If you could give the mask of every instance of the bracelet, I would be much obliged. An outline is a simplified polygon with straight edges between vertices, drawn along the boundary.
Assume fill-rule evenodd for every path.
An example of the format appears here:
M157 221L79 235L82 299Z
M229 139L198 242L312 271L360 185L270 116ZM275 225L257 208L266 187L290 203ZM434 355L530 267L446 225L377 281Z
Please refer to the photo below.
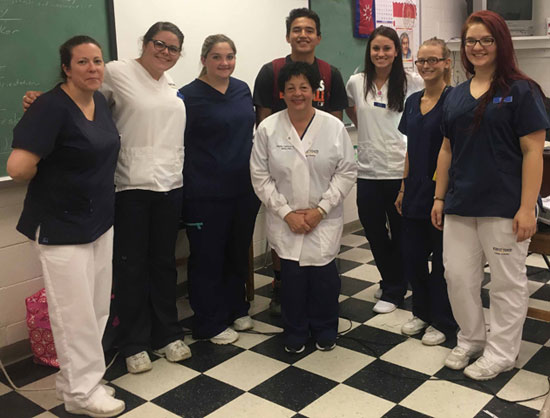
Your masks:
M433 197L434 201L436 200L443 201L444 203L445 199L444 198L440 198L440 197L435 196Z
M317 209L321 215L323 219L327 216L327 213L326 212L322 207L318 206Z

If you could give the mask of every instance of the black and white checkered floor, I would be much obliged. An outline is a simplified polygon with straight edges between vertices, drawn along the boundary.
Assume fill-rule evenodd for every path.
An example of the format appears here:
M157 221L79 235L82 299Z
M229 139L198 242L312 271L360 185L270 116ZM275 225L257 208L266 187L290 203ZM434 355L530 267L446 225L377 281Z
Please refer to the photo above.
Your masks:
M340 330L352 329L339 339L337 347L332 352L319 352L310 344L301 355L285 354L280 336L243 333L235 344L217 347L209 342L188 340L193 354L191 359L172 364L154 356L153 370L141 375L127 375L123 359L118 358L106 374L105 380L116 389L117 396L126 402L125 418L214 417L383 417L522 417L536 417L545 398L517 404L497 399L494 395L510 400L531 398L547 392L550 372L550 325L534 319L526 319L520 355L514 369L481 386L457 372L444 367L442 362L456 341L447 341L443 346L427 347L422 345L419 338L408 338L400 334L400 326L411 317L410 293L403 307L390 314L376 315L372 311L379 275L364 234L360 231L344 236L338 261L342 279L340 302ZM53 390L16 393L0 373L0 416L8 418L41 417L69 417ZM271 277L269 267L256 271L256 296L250 311L257 332L274 333L281 331L279 320L270 316L268 311ZM540 256L528 256L530 307L550 310L550 274ZM16 385L25 388L53 388L55 369L34 365L30 358L7 368ZM188 325L191 312L186 300L180 300L179 305L183 326ZM488 306L488 283L483 289L484 306Z

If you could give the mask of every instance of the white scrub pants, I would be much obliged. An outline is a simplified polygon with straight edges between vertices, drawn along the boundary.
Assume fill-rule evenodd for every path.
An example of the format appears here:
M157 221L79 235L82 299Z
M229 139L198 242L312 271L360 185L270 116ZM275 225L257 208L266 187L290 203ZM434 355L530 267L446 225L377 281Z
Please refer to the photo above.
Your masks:
M92 397L103 395L105 389L99 384L105 372L104 354L101 341L108 317L111 297L112 269L113 227L92 243L76 245L43 245L35 243L42 265L51 326L60 368L56 378L56 392L63 397L67 410L87 407Z
M454 215L446 215L444 220L443 243L443 259L450 302L454 316L460 328L457 343L460 347L474 351L483 350L483 355L489 360L503 367L513 365L519 352L523 327L528 307L528 290L525 264L530 239L518 243L512 229L512 219L492 217L465 217ZM490 329L487 336L480 292L483 278L483 270L484 258L488 261L491 275L490 292Z

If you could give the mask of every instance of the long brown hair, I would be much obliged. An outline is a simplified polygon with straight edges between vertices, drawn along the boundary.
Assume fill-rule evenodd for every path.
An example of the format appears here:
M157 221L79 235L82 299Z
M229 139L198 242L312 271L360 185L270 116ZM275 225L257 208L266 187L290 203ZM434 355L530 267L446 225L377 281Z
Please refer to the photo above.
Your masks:
M384 26L378 26L371 34L367 43L364 62L364 94L366 100L369 90L375 92L375 86L374 81L376 74L376 70L370 56L371 42L378 36L383 36L388 38L393 41L397 54L393 62L388 82L388 108L397 112L402 112L404 107L404 103L407 87L407 81L402 59L402 51L397 32L392 28Z

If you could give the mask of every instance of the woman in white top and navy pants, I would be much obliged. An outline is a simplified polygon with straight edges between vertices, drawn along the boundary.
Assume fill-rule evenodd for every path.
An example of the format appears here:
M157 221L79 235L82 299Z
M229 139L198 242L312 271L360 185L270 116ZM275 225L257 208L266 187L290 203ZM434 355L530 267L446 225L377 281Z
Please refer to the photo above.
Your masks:
M358 129L358 167L357 200L359 216L381 277L381 296L373 311L379 313L387 313L393 311L403 300L406 291L401 258L401 218L394 205L402 181L406 149L406 138L398 129L405 99L412 93L423 88L423 81L418 75L406 73L403 67L400 42L396 32L391 27L379 26L371 35L366 47L364 72L351 76L346 87L350 106L346 112ZM389 219L390 235L386 226Z

